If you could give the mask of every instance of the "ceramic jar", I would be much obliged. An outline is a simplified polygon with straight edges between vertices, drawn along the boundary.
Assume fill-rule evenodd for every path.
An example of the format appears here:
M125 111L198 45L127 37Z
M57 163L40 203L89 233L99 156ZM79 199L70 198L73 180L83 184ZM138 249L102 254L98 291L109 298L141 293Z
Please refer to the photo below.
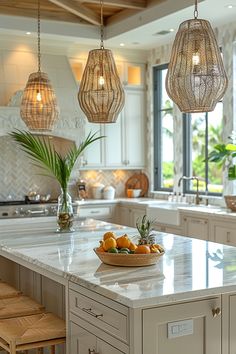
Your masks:
M115 188L111 186L106 186L103 190L103 197L104 199L108 199L110 200L114 199L115 195Z

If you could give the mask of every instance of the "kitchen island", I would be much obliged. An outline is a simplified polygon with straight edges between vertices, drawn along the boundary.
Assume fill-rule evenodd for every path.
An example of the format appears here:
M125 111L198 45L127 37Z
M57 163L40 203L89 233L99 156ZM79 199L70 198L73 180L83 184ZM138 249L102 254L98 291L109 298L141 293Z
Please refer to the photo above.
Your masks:
M66 319L67 327L67 354L172 354L176 353L187 354L219 354L234 353L236 349L235 333L236 329L236 248L215 243L168 234L157 233L156 240L164 246L166 253L155 266L136 268L114 267L102 264L93 251L104 233L109 230L115 231L117 235L127 234L134 239L138 232L131 228L88 219L83 221L77 221L76 232L69 234L55 234L55 218L32 219L0 220L0 277L43 303L48 308Z

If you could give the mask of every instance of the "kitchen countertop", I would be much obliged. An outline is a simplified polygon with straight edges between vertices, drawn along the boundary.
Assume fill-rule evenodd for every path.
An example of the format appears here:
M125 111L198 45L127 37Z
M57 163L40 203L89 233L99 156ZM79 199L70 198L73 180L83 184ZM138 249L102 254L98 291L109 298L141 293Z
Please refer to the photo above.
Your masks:
M168 201L159 199L147 198L117 198L112 200L98 199L89 199L82 201L75 201L76 205L87 206L92 206L97 204L101 205L102 204L117 204L127 206L129 205L135 207L145 207L143 208L150 207L155 208L155 205L161 206L162 203L168 203ZM213 205L207 205L209 206L202 205L198 205L192 204L186 205L186 203L182 203L182 205L180 201L177 208L181 212L190 213L191 215L195 214L204 216L209 215L214 216L221 219L226 217L230 220L235 221L236 219L236 212L232 212L231 210L224 207ZM175 202L169 202L171 207Z
M114 267L102 264L93 251L102 237L103 233L109 230L113 230L119 235L127 233L133 238L138 233L135 229L94 220L77 221L76 232L69 234L55 234L56 223L54 218L31 219L15 220L13 226L11 220L0 220L0 255L10 259L20 264L24 264L31 269L35 267L45 275L66 281L71 281L125 305L134 308L160 304L165 304L204 297L223 293L236 291L236 248L210 242L162 233L157 233L156 240L164 246L166 252L157 265L148 267L132 268Z

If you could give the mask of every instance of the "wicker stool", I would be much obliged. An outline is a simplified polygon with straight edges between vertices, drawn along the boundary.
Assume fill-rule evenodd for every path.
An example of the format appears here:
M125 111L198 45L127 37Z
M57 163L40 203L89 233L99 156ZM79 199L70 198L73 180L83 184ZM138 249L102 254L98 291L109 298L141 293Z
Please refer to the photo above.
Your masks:
M22 317L18 317L13 319L0 320L0 346L5 350L11 354L15 354L19 351L22 351L30 349L37 349L38 353L42 353L42 348L46 347L50 347L50 353L55 354L55 345L60 344L65 342L66 330L64 321L51 313L43 313L45 314L40 314Z
M15 297L21 294L21 292L17 290L13 287L8 284L7 283L0 280L0 299L11 298L11 297Z
M10 298L2 299L0 299L0 319L14 318L15 317L31 315L40 313L44 312L44 306L40 304L28 297L19 295L20 296ZM1 337L1 332L0 335Z

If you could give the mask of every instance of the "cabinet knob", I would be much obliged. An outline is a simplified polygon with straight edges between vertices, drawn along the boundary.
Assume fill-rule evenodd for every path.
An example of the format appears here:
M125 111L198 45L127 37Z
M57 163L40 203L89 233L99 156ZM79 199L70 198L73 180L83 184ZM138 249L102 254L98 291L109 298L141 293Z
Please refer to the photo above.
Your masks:
M92 351L89 347L88 352L88 354L100 354L93 349Z
M218 306L217 308L213 308L212 311L213 318L214 318L220 315L221 314L221 310Z

